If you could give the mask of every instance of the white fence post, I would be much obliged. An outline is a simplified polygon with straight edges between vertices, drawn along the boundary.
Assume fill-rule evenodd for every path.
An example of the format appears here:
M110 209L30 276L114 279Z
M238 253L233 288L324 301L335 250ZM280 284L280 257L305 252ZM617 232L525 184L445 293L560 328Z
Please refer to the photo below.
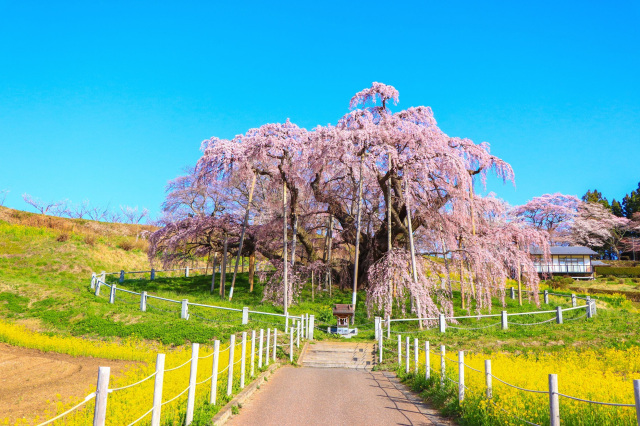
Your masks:
M405 373L409 374L410 364L410 338L408 335L405 340L405 350L406 348L405 357L405 364L406 362L405 369Z
M640 425L640 380L635 379L637 380L633 380L634 394L634 400L635 404L636 414L638 425Z
M150 274L150 279L151 281L155 280L155 278L156 272L154 268L152 268Z
M557 314L556 316L557 324L563 324L563 315L562 308L561 306L557 306Z
M501 328L504 330L508 329L508 318L507 311L501 311Z
M492 397L492 381L491 364L491 360L484 360L485 370L486 391L486 395L487 399L491 399Z
M439 313L439 329L440 333L445 333L446 328L446 324L445 315L441 313L440 315Z
M596 301L592 301L591 303L592 307L592 316L597 314L597 306Z
M307 314L306 323L306 339L309 340L312 338L310 337L312 332L311 325L311 315L309 314Z
M464 376L464 351L459 351L458 354L458 361L459 375L458 394L459 402L465 401L464 400L464 388L465 386L464 381L465 383Z
M243 307L242 314L242 324L244 325L248 324L249 316L249 308L247 307Z
M121 269L119 279L119 283L122 284L124 282L125 272L126 271L122 270Z
M592 318L592 312L590 303L588 303L585 305L586 311L587 319Z
M315 321L315 317L314 315L310 315L309 319L310 323L310 328L309 326L310 331L309 340L314 340L314 335Z
M90 286L91 289L95 289L95 283L97 278L95 273L92 273L91 279Z
M235 338L235 334L230 335L229 348L229 353L228 370L227 391L227 395L231 395L233 386L233 374L234 360Z
M445 345L441 345L441 386L443 386L446 373L446 367L445 358L446 352Z
M515 297L514 287L511 287L510 290L510 297L512 300L516 298Z
M390 316L387 316L387 339L390 339L391 331L391 325Z
M399 366L402 366L402 352L401 335L398 334L397 337L397 348L398 362Z
M142 291L141 293L140 304L140 309L142 312L146 312L147 304L147 293L146 291Z
M547 304L549 303L548 292L548 290L544 290L544 303Z
M100 293L101 281L97 280L96 282L94 295L97 296L99 296Z
M243 331L242 336L242 340L241 351L242 349L240 368L241 366L240 375L240 388L244 390L245 382L246 360L246 341L247 333Z
M199 350L199 343L192 343L192 350L190 368L189 388L187 402L187 406L185 420L185 425L187 426L191 424L193 420L194 407L195 403L195 394L196 388L197 370Z
M112 304L116 303L115 302L116 284L112 284L110 291L109 299L109 303Z
M214 349L212 365L212 378L210 396L210 404L216 404L217 398L217 385L218 379L219 357L220 340L214 340Z
M189 267L187 267L189 266L185 267L185 277L189 277Z
M273 349L272 358L274 362L276 361L276 357L277 341L277 328L274 328L273 331Z
M160 426L162 400L163 382L165 362L165 354L158 353L156 361L156 374L154 380L153 408L152 413L151 422L151 426Z
M374 316L374 338L375 340L379 340L379 332L380 318L376 316L375 318Z
M427 380L430 379L431 374L430 369L430 342L426 340L425 345L425 377Z
M285 333L288 333L289 325L289 318L288 311L285 315Z
M292 327L291 326L289 330L290 336L290 347L289 352L290 358L290 362L293 362L293 356L294 348L293 350L294 339L293 334L294 336L294 328Z
M572 307L577 307L577 302L576 295L574 294L571 295L572 303Z
M105 426L106 414L108 391L110 372L110 367L99 367L98 377L95 398L95 404L93 426Z
M183 299L181 303L181 319L189 320L188 307L188 301L187 299Z
M255 330L251 330L251 347L250 364L251 362L250 375L252 377L254 377L255 373L255 348L256 334Z
M259 338L259 342L258 363L258 368L261 369L263 365L263 347L264 329L260 329Z
M558 393L558 382L556 374L549 374L549 390L550 412L550 426L560 426L559 398Z
M383 360L383 336L382 329L380 329L380 331L378 335L378 354L379 364L381 364Z
M269 327L267 330L266 336L265 355L265 366L268 366L270 361L270 348L271 350L270 344L271 330Z
M419 357L419 345L418 338L414 338L414 371L417 376L418 371Z
M298 320L297 323L297 330L296 343L296 347L298 347L299 349L300 343L301 325L302 324L300 320Z

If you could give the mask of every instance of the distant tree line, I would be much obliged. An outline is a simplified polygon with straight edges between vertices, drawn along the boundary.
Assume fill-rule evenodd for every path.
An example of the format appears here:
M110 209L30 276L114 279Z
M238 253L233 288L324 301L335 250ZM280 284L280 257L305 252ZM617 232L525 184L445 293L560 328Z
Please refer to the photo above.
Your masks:
M632 219L634 214L640 212L640 181L637 188L624 196L621 202L616 200L614 197L610 203L606 197L604 197L603 193L595 189L593 191L589 190L583 195L582 200L586 202L597 203L601 204L617 217L625 217L628 219Z
M23 200L41 214L78 219L87 219L97 221L103 221L117 223L140 224L144 219L149 217L149 211L145 208L139 209L138 206L133 207L120 204L119 209L113 209L109 206L104 207L99 205L93 205L87 198L80 203L74 203L67 199L56 201L44 201L25 193L22 196ZM3 200L0 192L0 200Z

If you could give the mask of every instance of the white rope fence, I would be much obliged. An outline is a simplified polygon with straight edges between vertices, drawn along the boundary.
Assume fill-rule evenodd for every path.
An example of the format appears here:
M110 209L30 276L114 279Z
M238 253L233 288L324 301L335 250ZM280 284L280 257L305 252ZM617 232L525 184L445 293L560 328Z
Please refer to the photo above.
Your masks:
M273 313L269 312L253 311L246 307L241 308L243 309L189 302L188 299L178 300L171 299L149 294L145 291L139 292L132 291L121 287L114 283L110 284L106 283L106 277L107 273L103 272L100 274L93 273L91 277L90 287L94 292L95 296L100 296L101 287L105 287L109 289L109 303L115 304L118 299L117 293L121 292L139 297L139 303L140 311L146 312L148 308L165 312L177 314L178 311L163 309L157 306L148 304L148 300L152 299L180 305L180 318L186 320L190 319L191 315L189 307L195 307L207 309L234 312L238 312L242 314L241 325L247 325L250 321L265 322L250 316L260 316L273 317L284 319L285 332L288 331L290 320L303 320L305 326L309 323L309 327L312 327L316 316L308 314L294 315ZM217 321L222 322L222 319L209 319L193 313L193 316L203 320L216 322ZM145 271L135 271L129 273L137 273ZM226 323L230 319L224 319Z
M218 396L218 382L226 372L227 383L226 396L232 395L233 385L239 383L240 390L244 388L246 376L253 378L256 374L255 364L258 363L258 370L269 365L270 361L276 362L277 358L276 350L279 346L284 353L287 347L289 360L293 361L294 351L300 346L300 339L313 339L313 328L308 326L308 332L303 329L301 320L297 320L295 326L289 327L289 344L278 344L278 328L263 329L240 333L236 344L236 334L230 335L229 344L220 351L220 340L213 341L213 352L204 356L199 356L200 345L192 342L190 359L175 367L165 369L165 354L157 354L155 372L136 382L122 387L109 388L110 367L99 367L96 392L89 394L79 403L53 418L37 425L42 426L51 424L78 409L91 400L95 400L93 426L104 426L107 419L107 402L110 394L138 386L155 377L153 396L153 407L132 422L129 426L137 424L151 414L151 426L161 425L162 408L188 393L186 405L185 425L190 425L193 420L196 390L197 386L210 382L211 386L209 404L215 404ZM165 373L177 370L190 365L189 385L179 393L162 403L162 394L165 377ZM198 382L198 360L213 357L211 365L212 371L207 378ZM226 352L227 365L223 369L219 369L220 361ZM233 369L239 364L240 368L239 372ZM239 356L237 360L236 349L238 349Z
M446 346L441 344L439 352L432 350L429 341L425 341L422 351L425 355L423 365L420 364L419 359L421 349L418 338L413 338L413 346L409 337L405 338L404 346L402 336L397 334L397 350L386 349L397 356L397 363L401 369L404 365L404 370L407 374L411 372L411 353L413 348L413 372L418 375L419 366L425 368L425 377L428 381L432 376L433 371L431 360L432 354L440 358L440 383L442 387L446 381L456 384L458 388L458 402L464 401L465 391L469 389L465 384L465 370L468 369L483 374L485 378L485 396L492 404L518 420L533 425L537 424L519 417L499 406L493 401L494 393L492 381L494 379L505 385L525 393L544 394L549 396L549 417L551 426L560 426L560 406L559 397L586 403L606 406L635 408L638 425L640 425L640 380L633 380L634 398L634 403L626 403L595 401L564 394L558 391L558 378L556 374L548 374L549 386L548 390L529 389L512 384L492 374L490 358L484 361L484 371L472 367L464 362L465 351L458 351L458 360L446 356ZM382 329L380 326L377 349L379 359L382 363L384 347L382 336ZM458 374L457 380L447 374L447 361L457 366Z

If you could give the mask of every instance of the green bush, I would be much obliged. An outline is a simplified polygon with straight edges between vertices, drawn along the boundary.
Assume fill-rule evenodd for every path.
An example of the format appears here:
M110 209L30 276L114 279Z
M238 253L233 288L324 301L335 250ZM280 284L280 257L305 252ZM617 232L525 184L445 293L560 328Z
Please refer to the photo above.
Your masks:
M566 289L570 286L574 284L575 282L571 277L567 276L559 277L561 276L555 276L551 282L550 283L550 287L553 289Z
M600 275L605 275L612 276L617 278L622 277L640 277L640 267L615 267L604 266L600 267L595 267L596 272Z

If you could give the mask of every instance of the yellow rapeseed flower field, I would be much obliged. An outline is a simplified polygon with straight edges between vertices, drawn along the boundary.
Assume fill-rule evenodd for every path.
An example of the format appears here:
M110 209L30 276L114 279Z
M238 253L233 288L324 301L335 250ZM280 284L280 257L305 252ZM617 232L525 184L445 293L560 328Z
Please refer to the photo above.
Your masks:
M191 346L170 349L165 347L152 347L140 342L127 341L122 343L94 342L75 337L50 336L28 330L26 328L0 321L0 341L15 345L80 356L89 356L105 358L143 361L147 362L130 369L119 376L111 378L109 388L114 389L127 386L152 375L155 371L155 360L158 352L166 352L165 371L182 366L174 370L165 372L162 401L166 402L183 392L189 386ZM154 383L154 376L131 388L114 391L109 394L107 408L107 425L128 425L147 413L152 407ZM196 399L196 406L208 403L210 397L213 360L213 346L200 345L197 374ZM82 426L92 423L95 400L91 399L81 407L53 423L57 425ZM229 343L221 344L218 369L217 403L226 403L226 398L229 358ZM162 407L162 424L178 424L184 417L188 392ZM84 397L66 401L58 401L56 411L29 421L21 420L14 424L38 424L64 412L82 401ZM241 340L237 339L234 352L234 394L239 386L241 350ZM248 383L251 370L250 359L250 334L246 346L246 383ZM86 395L95 391L95 383L87 385ZM150 421L151 415L147 414L138 424L146 424ZM257 375L257 352L258 348L256 343L255 371ZM2 424L9 424L7 418Z
M517 354L503 353L483 354L465 353L464 363L472 368L465 367L465 399L461 406L465 418L472 424L502 425L509 424L526 424L520 419L539 424L549 424L548 374L558 374L559 393L591 401L634 404L633 379L640 379L640 348L634 347L627 349L584 349L568 348L558 352ZM636 414L634 407L613 407L591 404L566 398L561 396L559 402L562 425L637 425ZM486 397L485 360L491 359L492 375L508 383L522 388L547 392L543 394L520 391L492 378L493 397L490 402ZM453 380L458 381L458 353L448 348L446 358L447 376ZM430 361L435 387L439 380L441 372L440 347L432 347ZM445 384L456 389L458 385L446 379ZM420 365L424 365L425 355L421 353ZM424 374L423 368L419 374Z

